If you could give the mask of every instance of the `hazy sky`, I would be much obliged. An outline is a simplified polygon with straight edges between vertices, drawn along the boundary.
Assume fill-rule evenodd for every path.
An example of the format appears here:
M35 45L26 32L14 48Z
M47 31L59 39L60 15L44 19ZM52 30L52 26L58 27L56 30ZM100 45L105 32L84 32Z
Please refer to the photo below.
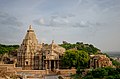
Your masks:
M74 43L78 41L86 43L92 44L99 48L103 51L120 51L120 0L0 0L0 43L5 44L21 44L23 38L24 38L29 25L31 24L32 25L35 32L39 41L40 42L51 43L52 40L56 40L54 41L61 44L63 40L73 43Z

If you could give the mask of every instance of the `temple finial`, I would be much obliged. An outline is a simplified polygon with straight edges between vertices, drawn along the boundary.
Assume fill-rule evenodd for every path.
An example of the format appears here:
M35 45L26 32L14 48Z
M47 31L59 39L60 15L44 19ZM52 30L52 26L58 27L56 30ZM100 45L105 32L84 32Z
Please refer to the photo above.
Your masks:
M26 31L29 32L34 32L33 28L32 30L32 25L30 25L28 30Z
M29 28L29 30L32 29L32 25L30 25Z

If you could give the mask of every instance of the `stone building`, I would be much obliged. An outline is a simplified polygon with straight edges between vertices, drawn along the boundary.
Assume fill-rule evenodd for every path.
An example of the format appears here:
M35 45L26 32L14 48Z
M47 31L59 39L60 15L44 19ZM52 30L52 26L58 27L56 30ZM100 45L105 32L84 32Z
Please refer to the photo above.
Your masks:
M43 54L44 58L44 66L42 66L46 68L44 69L51 69L49 70L59 69L60 61L60 57L64 54L65 50L64 48L59 46L60 45L55 44L53 40L52 43L49 45L45 46L43 45L42 51L44 55Z
M113 64L112 66L112 61L109 61L111 60L107 57L105 56L107 55L98 54L96 55L90 55L90 68L96 68L107 67L111 66L112 68Z
M28 31L27 29L27 33L25 37L26 38L24 38L22 43L18 50L17 59L17 67L22 67L22 69L29 70L34 70L47 69L51 70L55 69L59 69L59 64L60 60L59 57L60 57L64 54L65 50L65 49L54 43L54 41L51 41L53 42L49 45L45 44L39 44L34 31L31 26L31 24Z

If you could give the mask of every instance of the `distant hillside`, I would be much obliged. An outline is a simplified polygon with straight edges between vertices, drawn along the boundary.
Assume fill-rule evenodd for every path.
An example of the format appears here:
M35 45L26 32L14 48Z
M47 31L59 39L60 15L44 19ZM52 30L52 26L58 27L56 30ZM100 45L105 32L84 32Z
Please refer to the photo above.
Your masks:
M76 42L76 44L72 44L65 41L62 42L64 43L59 45L61 46L67 50L72 49L81 50L86 52L90 55L91 54L95 54L102 53L99 51L101 50L97 48L91 44L85 44L82 42Z
M4 61L4 64L13 64L14 63L14 59L16 59L17 55L17 50L19 46L20 45L6 45L0 44L0 63L3 63ZM11 59L12 57L12 61Z
M6 45L0 44L0 54L8 53L13 51L17 49L18 49L19 45Z
M112 57L120 57L120 52L112 52L108 53L109 56Z

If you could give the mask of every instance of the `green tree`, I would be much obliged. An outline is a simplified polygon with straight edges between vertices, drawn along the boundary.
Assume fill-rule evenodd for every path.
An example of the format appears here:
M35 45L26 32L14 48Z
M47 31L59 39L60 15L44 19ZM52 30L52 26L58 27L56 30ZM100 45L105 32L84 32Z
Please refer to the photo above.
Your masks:
M17 48L18 50L19 45L6 45L0 44L0 54L3 54L11 52L16 50Z
M97 51L101 51L99 49L95 47L91 44L85 44L82 42L76 42L76 44L66 43L61 44L59 45L63 47L67 50L71 49L75 49L74 48L78 50L82 50L88 53L89 54L97 54L99 52Z
M108 68L103 68L93 69L93 70L88 72L87 75L82 78L83 79L91 79L90 77L94 77L92 79L116 79L120 79L120 69L118 68L114 68L106 67Z
M89 60L89 56L88 53L84 52L86 51L72 50L67 50L62 58L63 67L64 66L69 68L73 67L77 67L75 68L82 67L86 67Z

